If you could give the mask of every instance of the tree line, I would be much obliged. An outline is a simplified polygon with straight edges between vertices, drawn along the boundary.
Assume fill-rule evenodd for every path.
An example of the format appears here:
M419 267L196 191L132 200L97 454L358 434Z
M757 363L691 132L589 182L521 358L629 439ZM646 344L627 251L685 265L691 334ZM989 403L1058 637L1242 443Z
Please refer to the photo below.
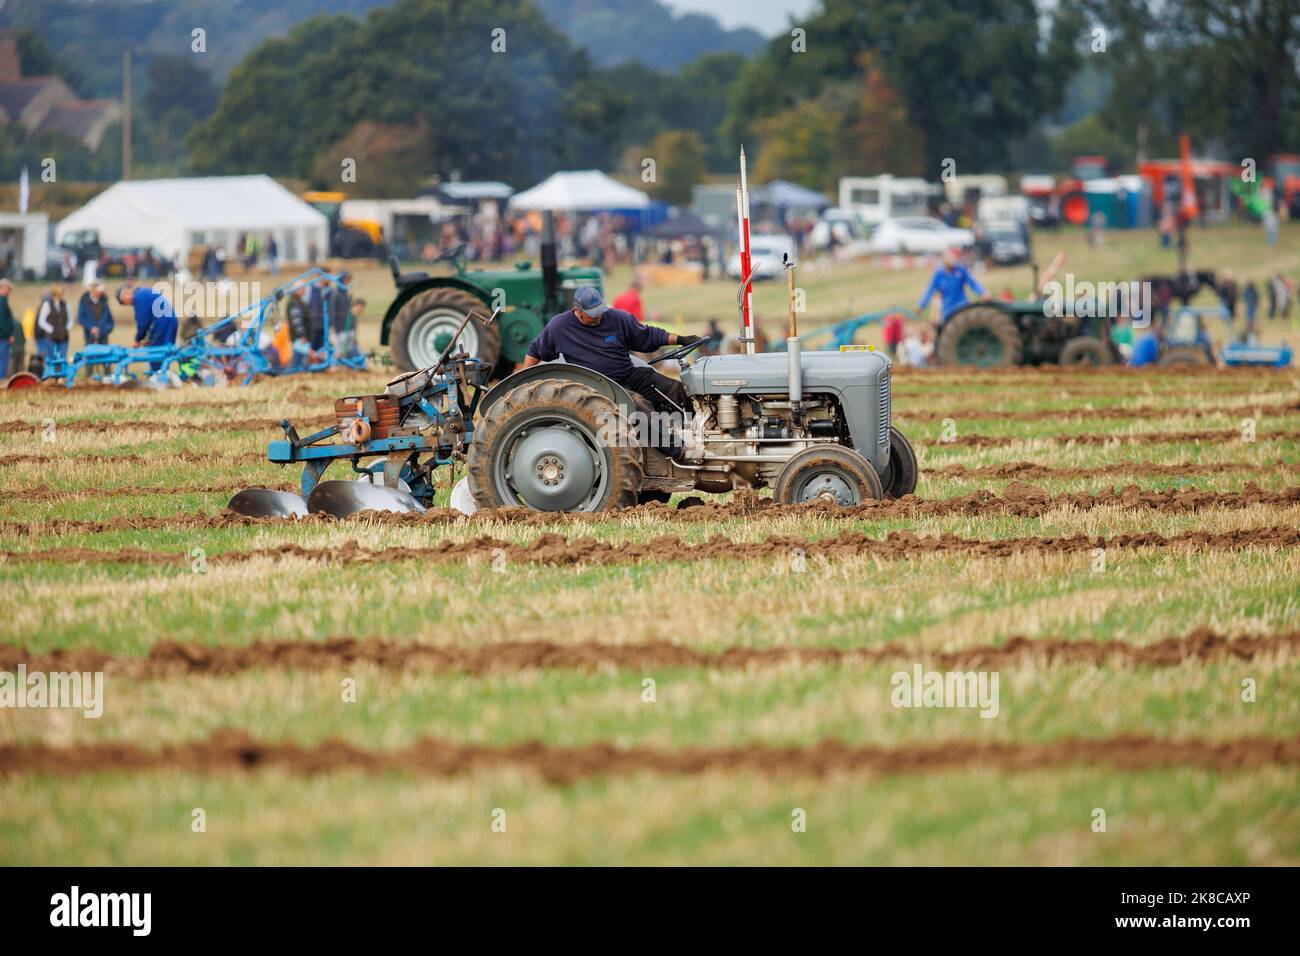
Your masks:
M497 178L523 188L559 168L600 168L638 178L645 158L655 159L656 181L643 185L662 198L682 202L700 178L733 172L737 146L745 142L759 179L782 177L829 190L840 176L891 172L936 178L950 160L959 172L1059 168L1075 153L1102 153L1130 169L1139 148L1151 155L1174 153L1179 133L1189 133L1199 151L1263 162L1270 153L1300 149L1299 0L1065 0L1049 6L1021 0L822 0L810 15L771 39L754 55L708 52L673 70L593 55L566 36L533 0L398 0L365 13L317 16L257 45L232 69L218 97L212 78L189 57L152 58L140 155L162 167L204 174L263 172L366 195L407 195L434 177ZM345 180L346 159L354 161L356 183Z

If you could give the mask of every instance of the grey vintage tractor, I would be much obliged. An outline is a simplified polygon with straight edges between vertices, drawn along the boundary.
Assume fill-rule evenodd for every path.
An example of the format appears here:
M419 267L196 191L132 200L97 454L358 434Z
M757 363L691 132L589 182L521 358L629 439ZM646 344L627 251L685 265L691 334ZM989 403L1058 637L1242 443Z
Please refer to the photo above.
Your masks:
M521 505L539 510L604 511L691 491L719 492L770 487L777 502L788 504L825 500L845 506L915 491L918 463L909 441L891 424L890 361L873 351L807 352L800 355L800 382L791 383L787 356L777 353L715 355L687 365L684 354L693 346L664 355L658 362L677 360L692 408L672 416L656 434L654 414L645 400L595 371L561 362L540 364L503 380L485 397L468 455L469 488L478 507Z
M467 481L452 494L452 504L465 510L515 505L544 511L603 512L670 497L675 492L771 488L778 503L826 502L847 505L914 492L919 468L911 444L891 422L891 362L877 351L801 352L715 355L687 364L686 355L701 343L667 352L657 362L678 361L691 408L659 417L644 399L598 372L562 361L537 364L489 387L490 367L449 345L431 368L397 377L381 395L349 397L336 402L337 424L304 438L284 421L285 439L270 442L267 456L274 462L303 464L301 494L252 488L232 498L231 510L257 516L324 512L343 517L363 510L420 511L431 505L441 466L467 463ZM329 464L350 461L353 480L323 480Z

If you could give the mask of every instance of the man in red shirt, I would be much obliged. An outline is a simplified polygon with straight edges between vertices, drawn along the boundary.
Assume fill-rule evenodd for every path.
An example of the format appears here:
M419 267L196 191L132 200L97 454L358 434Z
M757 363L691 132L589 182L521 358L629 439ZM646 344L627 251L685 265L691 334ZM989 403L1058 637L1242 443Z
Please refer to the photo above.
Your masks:
M644 322L642 301L640 296L641 282L639 278L634 276L629 288L614 299L612 304L612 308L628 312L639 322Z

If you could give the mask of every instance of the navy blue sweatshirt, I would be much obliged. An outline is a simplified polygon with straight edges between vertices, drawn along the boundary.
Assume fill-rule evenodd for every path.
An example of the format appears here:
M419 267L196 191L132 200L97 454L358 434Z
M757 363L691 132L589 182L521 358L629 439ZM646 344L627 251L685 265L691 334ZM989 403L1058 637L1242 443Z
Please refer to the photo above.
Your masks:
M591 326L583 324L571 309L552 318L528 350L528 354L542 361L553 361L562 354L566 361L596 370L617 382L623 382L632 372L634 367L629 356L629 351L652 352L668 343L669 333L660 328L639 323L629 312L610 308L600 318L598 324Z

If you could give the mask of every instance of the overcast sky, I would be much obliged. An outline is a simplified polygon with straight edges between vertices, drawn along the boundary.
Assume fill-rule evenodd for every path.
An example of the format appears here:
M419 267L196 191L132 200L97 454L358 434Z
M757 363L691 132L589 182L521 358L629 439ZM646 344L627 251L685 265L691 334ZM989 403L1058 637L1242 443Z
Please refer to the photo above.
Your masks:
M730 28L745 26L757 29L766 36L774 35L784 28L790 16L802 16L815 5L816 0L664 0L676 13L697 12L710 14L724 26Z

